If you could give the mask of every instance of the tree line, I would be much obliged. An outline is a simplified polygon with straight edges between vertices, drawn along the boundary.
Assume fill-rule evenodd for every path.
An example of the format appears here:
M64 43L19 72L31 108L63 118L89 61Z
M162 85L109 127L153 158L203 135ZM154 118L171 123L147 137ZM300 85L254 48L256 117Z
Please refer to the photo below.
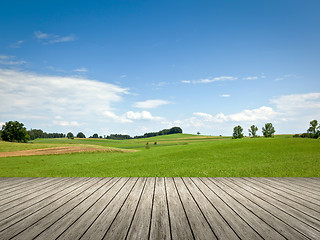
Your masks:
M66 138L73 139L74 137L73 133L70 132L66 135L62 133L47 133L39 129L32 129L27 131L23 123L16 121L10 121L5 123L0 131L0 139L6 141L15 142L28 142L29 140L33 140L37 138ZM103 138L108 139L122 140L127 139L132 139L145 138L157 136L173 134L178 133L182 133L182 129L179 127L175 127L168 129L164 129L158 132L153 132L145 133L144 135L131 137L130 135L116 134L111 134L108 136L104 136ZM296 134L292 137L315 138L320 138L320 125L317 120L312 120L306 133ZM266 123L264 127L262 127L262 132L264 137L274 137L275 130L272 123ZM235 139L244 137L243 132L243 128L239 125L234 127L233 132L233 138ZM249 136L254 137L258 137L257 132L259 127L252 125L248 130ZM87 138L81 131L75 136L78 138ZM102 138L96 133L88 138Z

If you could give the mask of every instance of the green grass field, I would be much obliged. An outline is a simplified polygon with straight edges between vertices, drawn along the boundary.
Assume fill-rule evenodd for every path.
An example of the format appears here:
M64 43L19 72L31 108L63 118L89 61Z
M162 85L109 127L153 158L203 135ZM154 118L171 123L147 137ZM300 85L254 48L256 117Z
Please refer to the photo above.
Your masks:
M79 145L87 144L105 147L140 150L132 153L112 153L108 152L76 153L60 155L29 156L0 158L0 177L109 177L113 176L124 177L134 176L149 177L159 176L172 177L177 176L210 177L320 177L320 141L316 139L293 138L289 135L280 135L273 138L247 138L235 140L228 137L221 137L201 136L182 134L170 135L144 139L122 140L88 139L37 139L31 144L0 142L0 152L63 146L72 144ZM145 148L147 141L151 149Z

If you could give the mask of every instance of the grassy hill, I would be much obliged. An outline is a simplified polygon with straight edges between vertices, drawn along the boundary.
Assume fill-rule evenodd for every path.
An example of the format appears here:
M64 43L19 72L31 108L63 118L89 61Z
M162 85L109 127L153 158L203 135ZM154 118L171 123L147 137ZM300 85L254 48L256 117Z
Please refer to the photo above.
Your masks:
M103 147L140 150L132 153L112 153L108 152L78 153L58 155L28 156L0 158L0 177L81 177L142 176L146 177L163 176L226 177L320 177L320 141L316 139L293 138L289 135L280 135L273 138L247 138L235 140L228 137L202 136L183 134L175 134L149 138L124 140L88 139L38 139L30 143L24 144L0 142L0 152L51 147L55 146L86 145L94 145ZM147 142L151 149L146 149Z

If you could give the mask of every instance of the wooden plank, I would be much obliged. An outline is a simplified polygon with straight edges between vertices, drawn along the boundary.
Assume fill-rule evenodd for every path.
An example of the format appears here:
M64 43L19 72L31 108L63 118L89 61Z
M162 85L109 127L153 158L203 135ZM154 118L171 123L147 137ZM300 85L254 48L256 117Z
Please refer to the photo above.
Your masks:
M105 234L103 239L122 239L126 238L126 236L129 230L130 225L134 217L135 212L142 195L142 193L145 187L146 182L146 178L139 178L137 182L126 200L120 209L116 217ZM148 235L148 231L147 231L143 234L146 236ZM151 209L146 209L150 212L151 212ZM150 223L150 219L146 219L149 221Z
M0 212L2 212L20 205L33 200L37 198L50 192L51 191L55 191L56 188L60 186L58 185L64 184L68 180L66 179L61 179L63 180L58 180L55 182L51 182L51 184L49 185L44 186L44 188L36 190L35 190L27 195L22 196L11 201L9 201L2 205L1 208Z
M289 225L282 221L276 217L270 212L265 209L259 205L251 199L245 196L247 195L238 190L238 186L234 185L230 180L229 182L227 178L219 178L219 183L223 185L223 190L229 194L240 204L247 208L251 212L256 215L269 225L276 230L283 236L288 239L309 239L297 231Z
M97 200L101 199L110 188L114 185L112 184L117 182L117 179L105 178L101 182L101 186L97 187L95 191L89 196L78 204L78 205L62 216L51 225L44 229L43 229L41 233L36 236L36 238L41 239L56 239L60 235L67 229L89 209L95 204ZM40 221L47 221L51 221L51 216L48 216Z
M80 204L101 188L105 183L108 179L106 179L100 178L94 185L87 189L78 196L54 211L48 214L42 218L40 219L34 224L26 229L20 234L19 235L14 237L14 239L34 239L46 229L54 223L59 220L73 209L80 205Z
M47 178L43 179L40 179L36 181L32 181L32 182L26 185L23 184L12 190L11 191L9 190L5 193L3 193L1 194L0 205L3 205L3 201L5 201L9 198L14 198L16 195L16 199L17 198L22 195L26 195L26 192L29 191L36 190L34 189L40 188L49 183L50 185L50 183L55 180L52 178Z
M128 180L128 178L120 178L113 182L109 183L105 186L108 188L103 196L95 202L93 206L91 207L71 225L57 238L59 239L80 239L81 237L87 230L103 212L113 199L119 192Z
M190 178L182 178L186 186L199 207L206 218L213 231L219 240L220 239L239 239L239 238L233 230L228 224L226 220L224 219L222 215L208 199L204 193L198 188Z
M279 182L283 184L284 185L288 187L290 187L290 189L294 189L300 191L304 191L304 192L312 194L314 197L319 199L320 197L320 186L313 185L310 181L304 180L306 181L302 182L296 178L286 179L288 178L281 178L280 181L279 180L279 178L269 178L270 181L274 181L275 183Z
M152 214L150 232L150 238L148 239L171 239L170 227L167 200L167 196L164 178L156 178L155 181L154 198L153 203Z
M194 234L195 239L217 239L216 235L214 234L213 230L209 224L207 219L198 206L193 197L190 193L188 189L185 185L181 178L173 178L174 183L179 196L186 213L188 219L192 230Z
M306 224L304 219L300 219L295 216L293 216L286 211L287 207L286 206L285 210L279 207L280 203L269 199L262 193L255 189L249 186L239 178L235 179L231 178L227 180L231 180L237 187L239 191L244 192L244 194L258 205L259 205L270 212L275 216L283 221L288 223L288 224L307 237L315 239L319 236L319 232L308 224Z
M154 194L155 184L155 178L147 178L146 180L146 184L144 190L143 190L141 198L132 222L128 233L126 237L128 239L149 239L149 232L152 213L153 198Z
M95 220L94 222L87 230L81 238L82 239L103 239L104 236L120 210L122 206L125 202L130 193L138 180L138 178L130 178L124 185L117 193L115 197L113 198L109 204L103 211Z
M251 188L251 191L255 191L253 192L258 195L258 197L268 202L269 203L274 205L281 210L289 214L297 219L298 219L308 225L316 229L320 229L320 224L319 220L312 217L296 209L291 205L289 205L283 202L279 201L279 199L273 198L269 196L267 192L261 191L261 189L256 185L251 184L253 183L249 183L243 179L239 179L238 181L242 182Z
M31 184L32 182L37 180L37 178L8 178L7 182L3 184L0 185L0 192L1 194L5 193L9 191L13 191L15 188L22 187L22 186L27 184Z
M312 217L317 219L320 215L320 207L316 205L309 202L303 200L292 195L285 194L281 191L277 189L271 187L260 182L254 180L250 178L242 178L247 181L248 181L248 184L253 184L250 186L255 186L259 187L261 191L267 191L266 194L271 197L296 209Z
M40 231L44 226L37 224L40 220L47 216L47 215L55 213L60 210L70 206L74 206L80 201L88 195L95 189L94 185L98 183L102 179L93 178L88 181L82 188L72 192L72 193L65 197L60 199L53 204L51 204L40 211L18 222L18 224L14 224L0 232L3 239L9 239L14 237L18 235L22 239L28 239L24 237L28 235L28 233L36 230ZM46 224L51 224L51 221L48 223Z
M252 229L258 233L261 238L266 239L285 239L282 235L268 224L252 212L247 209L249 208L247 208L238 202L231 196L226 192L223 189L224 187L218 179L220 178L214 178L216 179L209 178L207 182L208 186L209 186L216 189L215 190L216 194L229 206L233 209L233 211L249 224Z
M0 194L1 194L7 190L13 189L13 188L18 186L23 183L26 182L33 180L33 178L1 178L2 180L0 182Z
M316 204L320 206L320 202L319 198L315 197L310 193L309 194L305 191L303 189L297 190L296 188L288 186L287 185L280 182L276 182L271 180L268 178L264 178L262 179L256 179L256 180L261 182L261 181L265 184L282 191L287 194L296 196L297 197L304 199L306 201Z
M295 184L299 184L300 186L309 188L318 192L320 192L320 182L318 181L314 181L314 179L312 178L283 178L282 177L283 181L293 182Z
M30 195L36 196L35 195L39 194L44 191L48 188L53 186L59 183L59 182L63 182L67 180L63 178L64 179L51 179L46 181L42 184L38 184L38 186L33 186L29 188L23 189L23 191L19 191L18 193L14 193L13 195L6 195L6 197L4 199L0 200L0 207L2 207L9 204L12 205L16 204L14 203L19 203L25 201L23 200L30 197Z
M192 178L193 181L206 196L213 206L221 213L223 217L239 238L244 239L261 239L261 237L252 229L248 223L243 220L240 216L235 213L233 209L228 206L216 193L216 188L211 187L206 183L210 180L203 178Z
M39 211L40 211L51 204L64 197L71 193L89 181L89 178L85 178L81 179L77 178L72 178L68 184L61 187L61 191L57 193L50 195L46 198L40 201L29 206L24 206L24 208L23 209L19 209L20 205L17 207L9 210L4 213L1 214L0 229L0 231L5 229L10 226L15 224L27 217L32 215Z
M179 197L178 193L176 189L172 178L165 178L165 181L168 201L168 205L170 221L171 233L172 239L194 239L194 236L187 217L184 209Z

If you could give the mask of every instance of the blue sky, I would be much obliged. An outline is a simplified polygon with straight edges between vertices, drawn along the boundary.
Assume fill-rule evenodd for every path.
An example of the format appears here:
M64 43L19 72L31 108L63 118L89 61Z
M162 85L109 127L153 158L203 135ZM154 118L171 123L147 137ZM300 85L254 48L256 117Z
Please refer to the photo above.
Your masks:
M83 132L88 136L96 132L100 135L107 135L111 133L122 133L137 135L179 125L187 133L199 133L212 135L231 135L234 126L242 125L245 135L252 124L258 125L260 135L262 126L268 122L272 122L277 133L297 133L306 131L311 120L320 120L320 28L319 1L272 1L82 1L12 1L0 2L0 125L10 120L22 121L27 128L40 128L48 132Z

